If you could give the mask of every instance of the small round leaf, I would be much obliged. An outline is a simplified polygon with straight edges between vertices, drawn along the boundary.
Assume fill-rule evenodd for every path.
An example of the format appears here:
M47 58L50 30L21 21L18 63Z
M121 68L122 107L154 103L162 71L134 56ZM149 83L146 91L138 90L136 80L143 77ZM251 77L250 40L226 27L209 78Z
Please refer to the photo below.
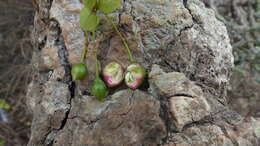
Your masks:
M88 31L94 31L99 23L100 19L99 18L96 14L97 13L92 12L89 8L85 7L81 10L80 15L80 26L83 30Z
M83 2L84 6L88 8L90 10L91 10L96 6L97 2L97 0L83 0Z
M107 14L108 13L109 13L117 9L120 5L121 0L100 0L98 5L98 9Z

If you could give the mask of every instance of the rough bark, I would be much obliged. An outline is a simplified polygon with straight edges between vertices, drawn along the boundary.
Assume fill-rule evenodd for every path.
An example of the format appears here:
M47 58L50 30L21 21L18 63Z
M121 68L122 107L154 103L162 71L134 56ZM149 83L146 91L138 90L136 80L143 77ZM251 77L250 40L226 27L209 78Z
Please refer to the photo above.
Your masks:
M33 37L35 46L35 51L32 59L35 70L35 77L28 88L27 103L33 114L32 132L29 145L39 145L76 146L88 145L93 146L154 146L158 145L167 146L181 146L208 145L217 146L221 145L238 146L254 146L259 144L258 139L260 135L259 131L260 123L253 119L245 119L235 112L229 109L225 99L231 70L233 66L232 50L225 26L216 19L213 11L205 7L203 3L198 0L124 0L120 9L111 15L127 38L136 59L145 66L149 74L146 82L140 89L134 90L127 89L124 85L110 91L110 94L105 102L99 102L89 95L89 87L94 75L93 56L93 49L89 49L86 60L89 70L89 76L82 82L72 82L70 74L70 65L78 62L80 58L80 51L84 44L84 35L79 26L79 12L82 6L79 0L39 0L35 2L38 7L36 13ZM97 36L99 52L98 56L103 65L112 60L120 62L125 66L129 63L120 39L109 24L102 21L98 29Z

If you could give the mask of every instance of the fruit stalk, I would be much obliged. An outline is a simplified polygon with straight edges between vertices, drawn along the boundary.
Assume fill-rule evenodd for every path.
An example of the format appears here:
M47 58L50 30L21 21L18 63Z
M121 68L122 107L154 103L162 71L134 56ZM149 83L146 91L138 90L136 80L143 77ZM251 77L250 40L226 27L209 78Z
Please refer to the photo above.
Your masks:
M80 61L82 63L84 63L84 60L86 55L89 42L88 41L88 32L85 32L85 43L84 48L83 46L81 53L82 51Z
M94 47L93 45L94 49L95 63L95 76L98 77L99 77L99 62L97 58L97 53L96 42L95 35L95 31L93 31L92 34L92 41L94 41Z
M118 29L117 27L113 22L108 15L105 15L106 21L112 25L116 32L119 36L120 37L122 42L123 42L124 46L126 49L128 54L129 60L130 62L134 62L134 60L132 54L128 45L126 41L126 40Z
M100 79L99 74L99 62L97 58L97 52L96 43L95 36L95 32L93 32L92 41L94 41L94 45L95 59L96 72L96 76L92 84L91 90L91 94L96 97L99 101L103 101L108 94L108 91L106 86L104 82Z

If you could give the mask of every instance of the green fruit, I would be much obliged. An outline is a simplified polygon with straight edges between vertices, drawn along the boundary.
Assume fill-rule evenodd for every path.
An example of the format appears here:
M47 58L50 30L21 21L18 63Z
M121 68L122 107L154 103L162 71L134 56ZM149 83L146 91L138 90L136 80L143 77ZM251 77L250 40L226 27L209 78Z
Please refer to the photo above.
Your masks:
M96 97L99 101L103 101L108 94L108 90L104 82L98 77L97 76L93 82L91 89L91 94Z
M86 68L85 64L81 63L77 64L74 64L72 67L71 71L72 79L75 80L82 80L87 74L87 66Z

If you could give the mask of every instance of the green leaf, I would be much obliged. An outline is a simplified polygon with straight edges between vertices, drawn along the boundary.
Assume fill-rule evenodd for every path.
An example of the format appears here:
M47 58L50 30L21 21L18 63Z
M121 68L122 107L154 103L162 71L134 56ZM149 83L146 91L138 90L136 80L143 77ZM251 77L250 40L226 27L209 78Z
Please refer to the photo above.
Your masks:
M94 31L99 23L100 19L99 18L96 14L97 13L92 12L89 8L85 7L81 10L80 15L80 26L83 30L88 31Z
M98 5L98 9L107 14L108 13L109 13L117 9L120 5L121 0L100 0Z
M97 2L97 0L83 0L83 2L84 6L88 8L90 10L91 10L96 6Z
M0 107L6 110L10 110L11 106L7 103L6 102L4 99L0 99Z

